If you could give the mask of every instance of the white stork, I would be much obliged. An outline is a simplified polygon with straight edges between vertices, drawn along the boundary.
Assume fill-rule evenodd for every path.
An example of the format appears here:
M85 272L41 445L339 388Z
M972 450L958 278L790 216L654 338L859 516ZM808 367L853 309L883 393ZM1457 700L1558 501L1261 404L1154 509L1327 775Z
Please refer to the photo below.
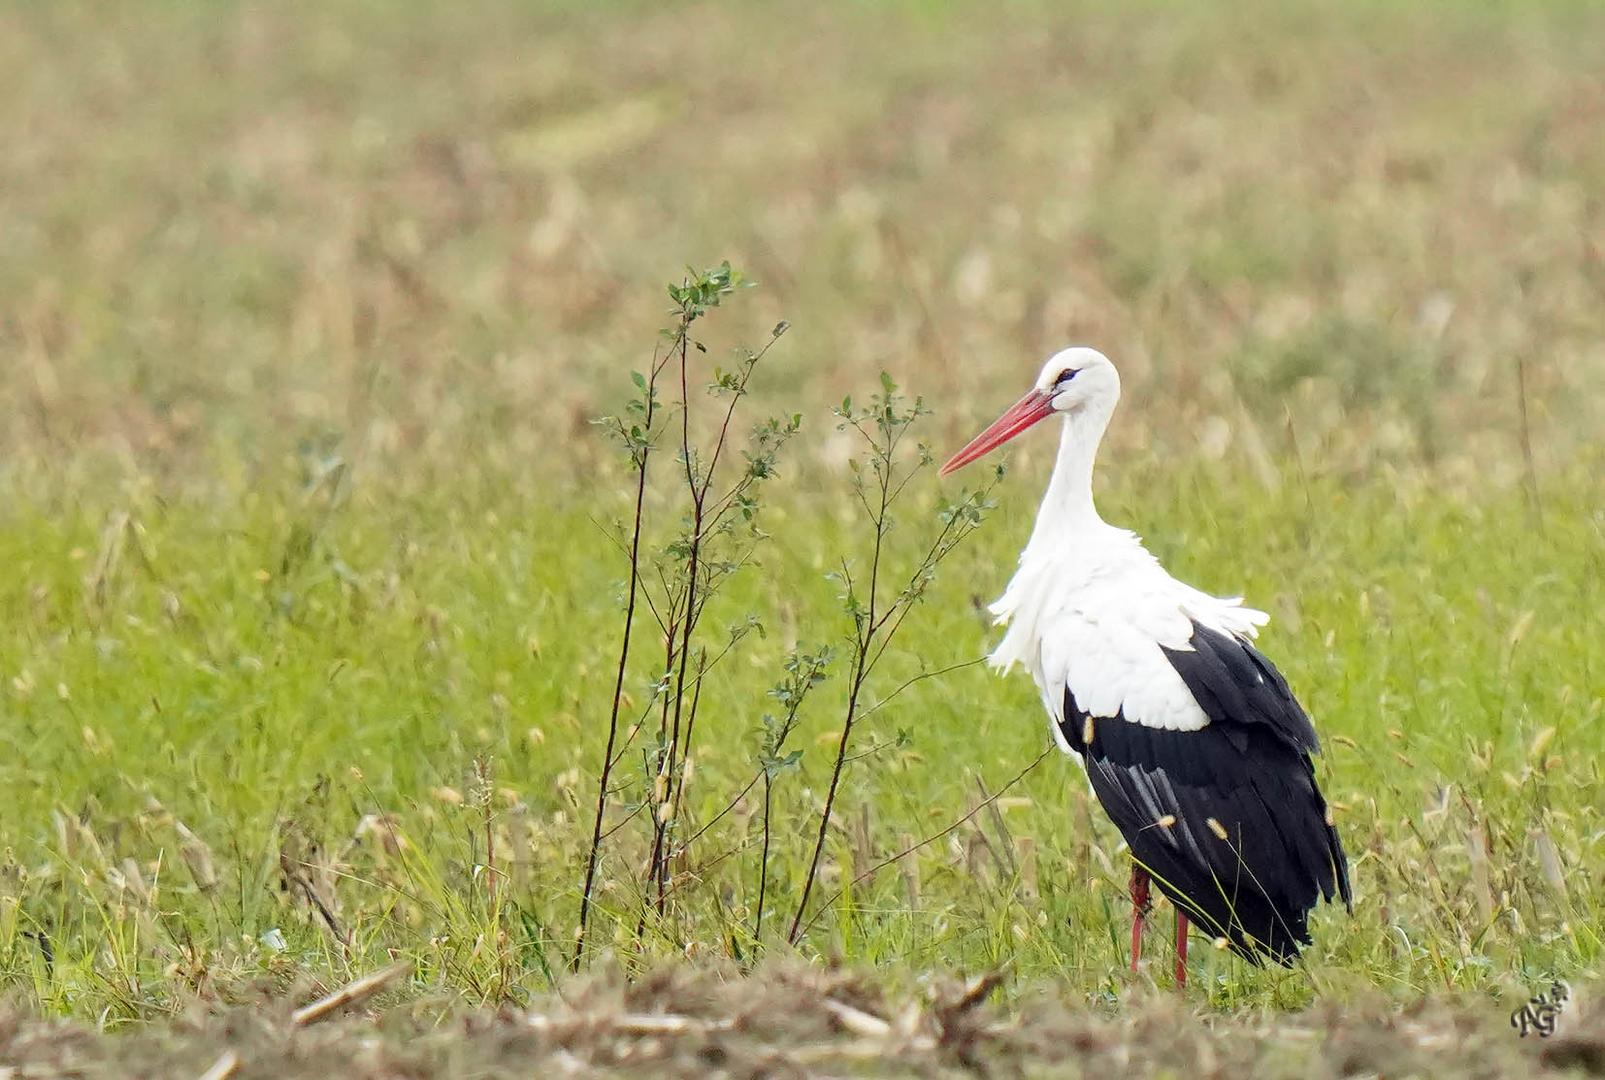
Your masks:
M1176 981L1185 986L1188 919L1257 965L1267 958L1288 965L1310 938L1306 918L1318 899L1351 901L1345 855L1314 774L1311 755L1318 752L1317 733L1281 675L1251 642L1269 616L1234 599L1215 598L1171 578L1132 532L1106 524L1093 506L1092 475L1096 453L1120 396L1120 381L1114 365L1095 349L1075 346L1047 361L1031 391L941 467L944 476L1053 415L1064 418L1057 462L1018 570L991 612L1008 628L990 659L1001 671L1022 662L1040 690L1059 748L1079 756L1097 798L1132 850L1132 968L1138 963L1151 879L1176 908Z

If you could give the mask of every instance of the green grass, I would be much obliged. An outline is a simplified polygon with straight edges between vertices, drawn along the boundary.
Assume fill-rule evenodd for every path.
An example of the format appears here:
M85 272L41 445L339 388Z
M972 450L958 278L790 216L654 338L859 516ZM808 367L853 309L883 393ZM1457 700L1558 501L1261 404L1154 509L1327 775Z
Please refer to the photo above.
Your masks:
M612 662L619 560L598 559L602 535L584 508L541 510L542 493L479 476L458 488L399 495L380 476L357 473L336 507L315 507L286 486L201 502L140 494L60 508L11 507L0 557L12 569L0 591L4 624L6 896L0 919L0 970L6 983L52 1011L137 1018L171 1005L187 991L307 968L336 980L403 955L417 959L421 978L481 998L542 992L570 949L582 841ZM1197 983L1219 1005L1298 1001L1375 984L1405 996L1435 989L1495 989L1598 969L1601 946L1601 645L1590 615L1603 602L1597 483L1582 469L1550 484L1540 531L1517 492L1468 502L1400 493L1393 483L1286 482L1268 491L1212 469L1113 463L1105 513L1138 526L1179 575L1221 592L1240 588L1278 616L1265 642L1308 704L1328 744L1320 769L1354 862L1355 917L1323 916L1306 970L1264 973L1206 954ZM1123 876L1117 842L1070 762L1053 756L1021 784L990 839L1034 848L1034 870L1014 878L966 830L919 853L917 908L896 868L853 891L815 929L806 946L861 963L970 969L1000 964L1088 995L1122 986ZM851 769L841 820L867 824L867 849L847 831L831 845L832 875L937 830L974 805L976 776L994 790L1043 747L1047 728L1027 680L969 668L918 684L868 720L859 746L910 737ZM753 770L758 717L786 635L827 636L843 624L823 569L854 541L839 499L774 495L764 567L734 585L711 620L758 610L775 631L742 647L709 690L690 818L706 821ZM949 563L873 689L881 697L915 671L974 659L992 637L973 604L998 592L1033 511L1034 478L1020 473L996 521ZM723 952L732 924L750 921L751 849L693 874L679 916L648 939L646 956ZM805 713L803 774L781 790L777 911L789 910L826 763L841 704L826 692ZM627 839L604 865L603 932L630 964L637 848ZM490 762L489 806L506 884L494 909L472 867L484 860L474 761ZM280 876L279 852L304 860L352 946L344 950ZM715 828L697 847L702 860L753 841L750 809ZM1479 831L1490 851L1480 879L1467 850ZM318 531L305 557L286 556L310 520ZM287 947L275 953L260 938L277 927ZM49 938L55 963L45 964L33 932ZM1553 850L1560 876L1546 873L1541 844Z
M624 566L605 532L628 513L627 477L588 419L613 408L664 322L663 281L727 255L763 284L708 324L713 356L788 319L753 406L806 417L766 498L763 564L735 578L708 617L713 632L754 613L766 624L708 679L688 820L706 822L751 775L784 651L845 633L831 569L866 549L827 404L871 392L882 369L937 407L921 433L940 453L1013 398L1046 353L1075 340L1106 349L1127 386L1099 478L1104 516L1137 529L1178 577L1271 611L1265 645L1314 715L1327 747L1319 767L1354 867L1356 914L1323 913L1304 966L1271 973L1198 949L1196 1001L1242 1011L1454 991L1520 996L1554 975L1582 984L1602 976L1605 535L1598 190L1605 181L1595 70L1605 24L1587 5L1263 6L891 4L586 8L485 2L462 8L344 3L303 10L153 3L114 17L89 4L0 7L0 104L16 132L0 167L0 991L29 1009L116 1025L270 987L339 982L404 956L417 962L412 989L485 1002L542 998L566 965L613 672ZM865 966L906 991L928 970L1002 966L1078 1001L1126 996L1124 856L1072 763L1053 755L989 812L850 891L813 928L801 952ZM972 665L914 684L866 721L827 853L824 897L876 859L946 827L1034 759L1049 736L1029 680ZM672 915L635 943L642 835L623 829L603 865L596 962L635 972L673 957L748 959L756 824L750 799L696 843ZM1051 457L1046 434L1022 443L993 520L947 563L869 687L876 702L917 674L979 658L996 636L980 613L1008 579ZM804 709L801 771L781 778L770 927L790 915L844 709L840 672ZM927 475L911 485L890 557L906 567L948 488ZM655 643L643 628L627 691L641 705Z

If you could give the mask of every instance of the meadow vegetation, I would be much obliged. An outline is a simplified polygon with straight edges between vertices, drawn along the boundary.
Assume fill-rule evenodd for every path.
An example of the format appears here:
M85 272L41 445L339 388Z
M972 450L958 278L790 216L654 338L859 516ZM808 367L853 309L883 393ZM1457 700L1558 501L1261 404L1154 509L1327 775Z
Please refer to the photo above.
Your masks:
M337 984L405 960L393 998L445 1007L541 1004L571 986L582 895L590 906L583 967L605 983L686 959L731 979L752 966L815 989L804 963L875 971L871 996L918 998L929 972L1003 972L1005 1012L1046 988L1112 1023L1167 982L1168 952L1127 973L1123 849L1072 765L1055 754L1030 681L979 664L995 634L985 615L1029 530L1053 438L1023 439L1006 472L938 482L931 464L1019 394L1045 355L1072 341L1100 346L1119 364L1127 391L1102 459L1099 504L1185 580L1271 611L1264 640L1326 740L1319 770L1353 863L1354 917L1324 912L1304 963L1283 972L1197 949L1189 1006L1253 1025L1288 1009L1517 1001L1555 977L1591 988L1605 963L1605 454L1603 18L1587 5L833 5L525 5L13 5L0 9L0 377L0 983L14 1011L115 1027Z

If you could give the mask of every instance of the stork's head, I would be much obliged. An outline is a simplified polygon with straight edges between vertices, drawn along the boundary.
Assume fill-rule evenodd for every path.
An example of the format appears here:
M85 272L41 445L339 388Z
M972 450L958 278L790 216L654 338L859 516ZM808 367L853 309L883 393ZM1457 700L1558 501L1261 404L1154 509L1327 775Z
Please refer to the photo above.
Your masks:
M1120 395L1120 381L1114 365L1101 353L1089 347L1076 346L1061 351L1047 361L1030 391L942 466L940 474L945 475L982 456L1052 415L1063 414L1075 423L1080 416L1096 417L1099 424L1105 423Z

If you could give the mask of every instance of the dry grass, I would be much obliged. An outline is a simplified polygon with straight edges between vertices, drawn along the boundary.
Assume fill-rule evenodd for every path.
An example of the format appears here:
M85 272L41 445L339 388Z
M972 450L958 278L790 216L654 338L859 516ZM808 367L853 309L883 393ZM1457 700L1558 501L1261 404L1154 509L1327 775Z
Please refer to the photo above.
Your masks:
M1378 999L1317 1008L1297 1017L1242 1015L1227 1019L1197 1014L1171 993L1136 994L1120 1008L1067 1007L1049 990L1032 995L1021 1011L1006 1011L984 1003L959 984L938 983L922 993L888 993L879 977L777 964L748 979L682 969L629 983L603 976L572 984L564 1000L543 1001L534 1010L470 1011L444 1019L441 1004L423 1001L307 1026L295 1023L281 1002L220 1013L198 1012L167 1030L149 1030L108 1041L77 1025L47 1024L14 1015L0 1018L0 1057L23 1076L92 1078L134 1075L205 1075L209 1080L317 1076L335 1071L358 1080L414 1076L501 1077L606 1073L658 1077L1050 1075L1081 1078L1120 1075L1289 1078L1370 1076L1553 1077L1605 1072L1605 1011L1597 1001L1568 1017L1550 1040L1512 1038L1502 1015L1483 1001L1448 999L1404 1009Z

